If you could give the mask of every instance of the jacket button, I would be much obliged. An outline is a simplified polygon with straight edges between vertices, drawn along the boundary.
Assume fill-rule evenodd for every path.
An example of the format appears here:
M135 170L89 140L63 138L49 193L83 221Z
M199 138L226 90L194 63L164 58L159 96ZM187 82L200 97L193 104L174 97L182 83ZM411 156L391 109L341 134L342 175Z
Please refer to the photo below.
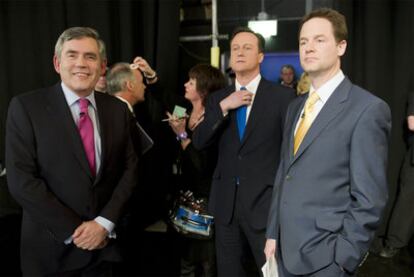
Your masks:
M287 181L291 179L291 176L290 175L286 175L285 180L287 180Z
M242 156L240 155L238 155L238 159L241 160L242 160Z

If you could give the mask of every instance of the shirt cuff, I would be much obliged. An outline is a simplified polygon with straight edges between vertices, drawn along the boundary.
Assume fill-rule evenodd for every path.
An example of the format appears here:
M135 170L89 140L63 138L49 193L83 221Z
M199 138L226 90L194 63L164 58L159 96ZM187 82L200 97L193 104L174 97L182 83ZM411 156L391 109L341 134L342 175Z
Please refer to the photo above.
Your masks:
M113 231L115 227L115 224L109 220L103 217L99 216L94 219L94 220L108 231L108 237L111 238L116 238L116 233Z

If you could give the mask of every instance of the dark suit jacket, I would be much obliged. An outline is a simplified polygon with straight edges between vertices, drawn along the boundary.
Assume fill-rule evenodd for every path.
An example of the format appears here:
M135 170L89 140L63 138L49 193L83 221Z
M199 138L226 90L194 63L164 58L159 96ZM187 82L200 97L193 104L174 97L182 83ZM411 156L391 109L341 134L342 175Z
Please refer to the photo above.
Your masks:
M204 121L197 127L193 135L193 145L198 148L203 148L218 140L218 161L213 177L209 206L217 222L224 224L230 223L232 217L236 190L236 177L240 180L238 191L244 206L248 222L255 228L263 230L266 226L266 220L269 208L274 178L279 160L282 137L283 125L288 104L295 97L293 90L272 83L262 78L258 87L242 141L239 139L236 115L236 110L231 110L225 118L219 105L220 101L236 90L234 85L212 94L207 101Z
M6 151L7 177L10 191L23 208L21 259L23 272L28 275L43 275L53 272L67 271L83 267L91 261L93 255L98 259L113 261L121 259L113 242L102 250L88 251L79 249L72 244L66 246L64 242L83 221L92 220L97 216L102 216L116 224L122 212L124 206L136 182L136 169L137 159L131 143L130 130L130 114L125 105L111 96L100 93L95 93L102 148L101 167L95 179L91 174L81 139L60 85L55 86L18 96L12 99L9 109L7 121Z
M291 103L288 110L280 165L276 177L266 237L277 239L277 245L281 247L284 265L289 272L296 275L309 274L335 262L350 272L354 272L367 252L371 241L377 228L388 197L386 174L387 156L391 122L391 114L387 104L370 93L354 85L346 77L332 94L314 121L303 140L295 156L293 156L294 131L300 114L308 95L303 95Z

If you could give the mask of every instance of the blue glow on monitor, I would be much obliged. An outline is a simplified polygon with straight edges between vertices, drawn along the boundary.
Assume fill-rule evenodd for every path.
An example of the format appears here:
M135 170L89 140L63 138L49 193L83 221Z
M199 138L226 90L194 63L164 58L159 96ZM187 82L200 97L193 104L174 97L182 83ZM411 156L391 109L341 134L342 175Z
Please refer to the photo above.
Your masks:
M283 65L287 64L291 64L295 68L296 72L296 79L299 79L301 74L303 70L300 65L299 54L298 52L292 52L286 53L266 53L263 61L261 64L261 73L264 78L270 81L277 83L279 80L280 70Z

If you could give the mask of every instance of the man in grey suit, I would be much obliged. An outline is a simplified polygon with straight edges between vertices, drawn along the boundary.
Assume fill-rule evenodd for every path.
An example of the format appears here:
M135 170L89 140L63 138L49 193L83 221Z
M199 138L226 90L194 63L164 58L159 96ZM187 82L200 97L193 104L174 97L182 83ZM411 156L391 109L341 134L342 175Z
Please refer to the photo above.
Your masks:
M351 82L340 70L341 57L346 51L347 28L344 16L334 10L325 8L313 11L302 19L300 28L299 43L301 64L305 71L309 73L312 83L309 93L294 100L288 109L283 139L281 159L275 182L267 228L265 252L267 259L276 254L280 276L353 276L365 257L380 220L388 196L386 178L388 143L391 125L390 110L386 103Z

